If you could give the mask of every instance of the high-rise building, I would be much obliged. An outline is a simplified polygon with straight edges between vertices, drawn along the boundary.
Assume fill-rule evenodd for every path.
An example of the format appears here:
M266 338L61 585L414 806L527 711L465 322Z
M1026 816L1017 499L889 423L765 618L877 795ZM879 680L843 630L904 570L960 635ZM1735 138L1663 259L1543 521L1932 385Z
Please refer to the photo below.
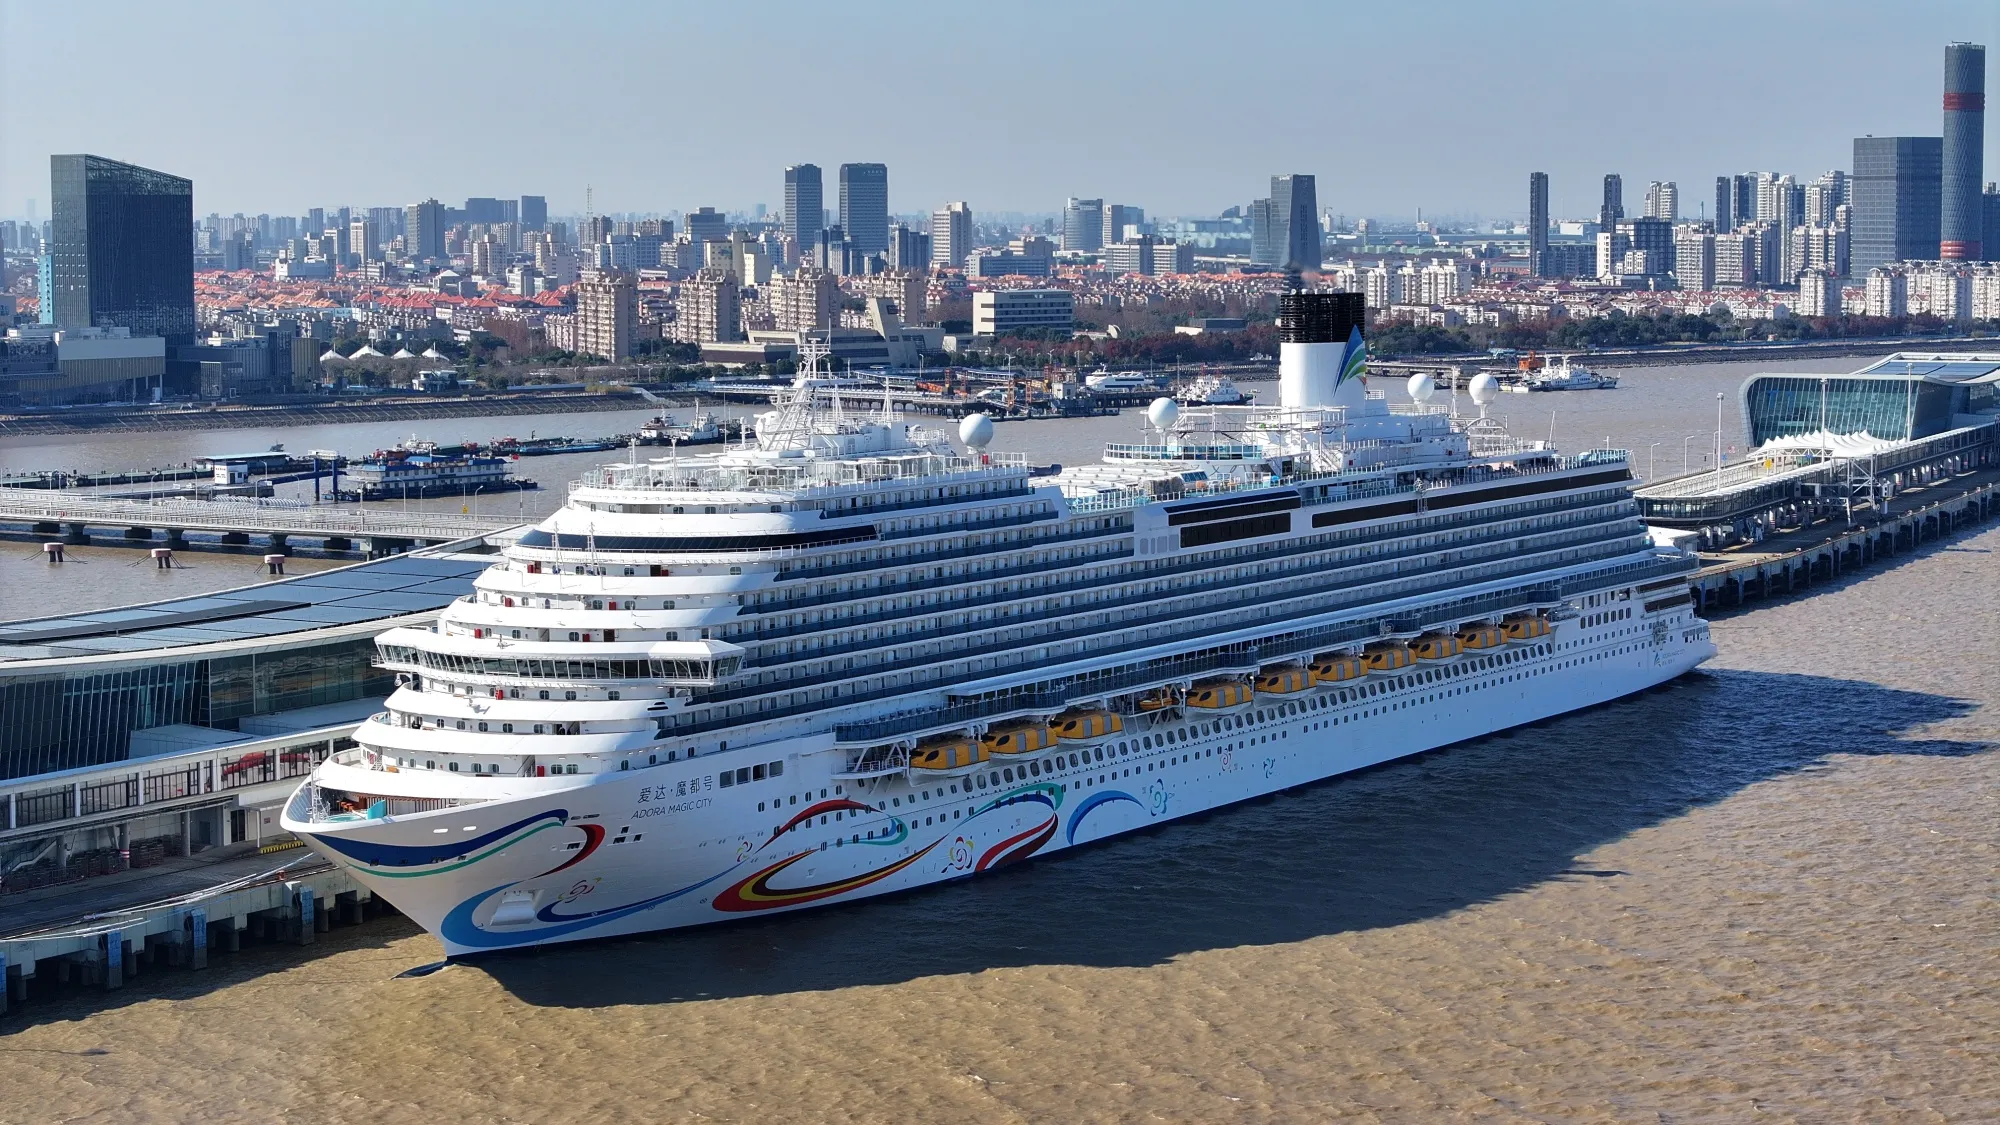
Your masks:
M1732 176L1718 176L1715 181L1714 214L1712 220L1712 230L1717 233L1727 233L1734 229L1733 210L1734 186Z
M1648 184L1645 196L1644 217L1664 220L1671 224L1679 221L1677 182L1671 181L1653 181Z
M890 268L896 270L913 270L920 273L926 271L931 262L932 254L932 236L922 231L913 230L900 222L891 226L889 234L889 244L885 257Z
M705 242L727 240L729 232L729 224L726 216L718 212L714 208L704 206L697 211L685 213L683 228L690 242L698 245Z
M931 226L931 265L942 268L961 269L972 250L973 236L973 223L969 205L964 201L954 201L933 212Z
M1271 182L1272 216L1282 227L1274 233L1281 256L1276 264L1286 269L1317 272L1323 264L1323 242L1319 225L1315 176L1308 174L1273 175Z
M1804 187L1804 201L1803 220L1806 225L1816 227L1833 226L1836 209L1848 201L1848 177L1846 171L1834 170L1823 174Z
M1612 230L1624 216L1622 201L1622 177L1618 174L1607 174L1603 180L1602 198L1599 215L1599 225L1600 233ZM1600 275L1608 272L1606 263L1600 260L1599 267Z
M1531 276L1546 277L1549 221L1548 178L1546 172L1531 172L1529 183L1529 205L1528 228L1529 250L1529 272Z
M681 284L676 303L676 317L672 327L672 336L676 341L695 343L735 341L740 338L740 290L736 273L715 268L703 268Z
M407 256L413 261L444 260L446 256L444 241L444 207L434 198L406 207L406 230L405 243Z
M1982 236L1983 260L1990 261L2000 260L2000 184L1988 181L1981 196L1982 214Z
M1740 174L1732 177L1733 196L1732 217L1732 230L1756 219L1757 191L1757 176L1753 174Z
M1086 199L1071 197L1066 202L1064 210L1061 249L1070 252L1090 252L1100 250L1104 243L1104 204L1102 198Z
M351 253L364 262L381 260L381 247L378 225L371 219L355 219L350 224L349 244Z
M491 197L472 197L466 199L464 205L464 221L470 224L490 225L505 221L503 209L499 199Z
M547 227L547 202L544 196L535 195L518 197L518 217L523 231L544 231Z
M1942 184L1942 137L1864 137L1855 139L1851 195L1853 222L1850 244L1850 268L1855 275L1864 275L1879 266L1903 260L1927 260L1937 253L1940 245L1940 211Z
M62 328L123 327L136 334L187 340L195 333L192 180L92 155L52 155L52 198L50 239L52 323Z
M1716 235L1700 230L1688 230L1676 235L1674 247L1675 267L1674 273L1681 289L1706 292L1714 289L1716 281Z
M1983 45L1955 42L1946 46L1941 165L1940 259L1977 260L1983 258L1983 216L1979 189L1983 178L1983 136L1985 63Z
M1144 212L1142 208L1119 204L1106 204L1103 210L1103 225L1102 244L1106 246L1126 240L1128 227L1144 226Z
M814 266L802 266L789 277L775 277L763 290L776 328L785 331L820 331L835 327L839 296L839 279L830 271Z
M615 362L622 362L630 358L633 332L636 321L636 289L631 275L617 271L593 271L584 276L577 285L576 352Z
M1799 293L1795 314L1808 317L1835 317L1841 314L1841 287L1836 279L1825 270L1809 269L1801 274L1798 279Z
M844 163L839 168L840 224L857 254L864 256L883 253L888 247L888 193L886 165L878 163Z
M1643 251L1647 256L1647 267L1644 272L1649 275L1664 275L1675 273L1675 241L1672 223L1663 218L1648 216L1618 224L1619 233L1625 237L1625 249Z
M821 170L817 165L807 163L786 167L784 175L784 199L782 219L783 234L802 247L811 244L824 224L823 184Z
M1282 223L1271 198L1252 200L1249 210L1251 233L1251 260L1253 265L1272 267L1281 266L1284 249Z

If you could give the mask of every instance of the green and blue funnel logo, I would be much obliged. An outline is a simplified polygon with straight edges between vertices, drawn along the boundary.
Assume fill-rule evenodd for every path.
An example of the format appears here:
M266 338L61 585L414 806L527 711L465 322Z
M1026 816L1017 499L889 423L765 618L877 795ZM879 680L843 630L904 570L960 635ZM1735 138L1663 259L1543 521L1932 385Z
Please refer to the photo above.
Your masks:
M1367 355L1367 347L1358 326L1351 329L1349 338L1346 344L1338 376L1335 385L1336 389L1351 379L1361 379L1366 375Z

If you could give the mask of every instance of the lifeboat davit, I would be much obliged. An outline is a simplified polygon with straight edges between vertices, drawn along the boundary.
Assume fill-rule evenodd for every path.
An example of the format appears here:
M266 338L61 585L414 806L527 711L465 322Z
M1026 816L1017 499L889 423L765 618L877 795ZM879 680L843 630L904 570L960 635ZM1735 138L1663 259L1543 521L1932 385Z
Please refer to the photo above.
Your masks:
M1122 717L1114 713L1098 710L1063 713L1053 720L1053 728L1057 738L1064 742L1090 744L1121 733L1123 729Z
M1189 706L1217 712L1232 711L1248 706L1254 700L1254 692L1251 686L1236 680L1197 682L1187 693L1186 701Z
M1359 657L1347 653L1316 658L1308 669L1314 685L1331 685L1359 678L1367 674L1367 667Z
M1408 646L1400 642L1370 645L1364 652L1362 660L1370 671L1388 671L1407 667L1414 662L1414 658Z
M1312 683L1310 675L1303 666L1286 664L1261 669L1254 682L1255 692L1283 695L1306 690Z
M1055 743L1055 737L1050 727L1042 723L1029 723L996 728L979 737L980 747L992 754L1017 756L1037 753L1048 749Z
M1417 660L1432 661L1440 661L1457 656L1464 646L1456 635L1443 633L1434 633L1422 636L1413 643L1412 650Z
M1462 627L1457 635L1464 648L1470 650L1479 650L1495 648L1505 643L1506 637L1504 630L1497 626L1482 624Z
M911 752L910 765L915 769L936 772L948 772L973 769L986 762L989 756L987 748L965 737L952 737L922 743Z
M1157 712L1174 706L1178 701L1170 689L1162 689L1154 693L1141 698L1137 705L1141 712Z
M1525 614L1507 618L1503 623L1502 627L1508 640L1516 642L1528 641L1545 636L1551 631L1547 620L1539 614Z

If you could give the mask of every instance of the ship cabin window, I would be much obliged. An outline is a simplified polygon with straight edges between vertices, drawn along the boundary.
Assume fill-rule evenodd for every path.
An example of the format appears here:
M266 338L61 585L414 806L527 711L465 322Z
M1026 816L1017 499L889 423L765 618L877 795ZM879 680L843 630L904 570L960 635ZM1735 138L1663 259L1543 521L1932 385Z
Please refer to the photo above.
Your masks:
M457 772L461 766L457 761L448 762L448 767L451 772Z
M502 733L512 733L514 729L514 725L511 723L502 723Z
M579 640L579 633L575 631L570 631L568 634L568 641L575 642Z
M545 724L538 724L533 724L533 733L538 734L545 733Z
M635 572L633 567L627 567L623 568L623 572L624 576L633 576Z
M621 694L618 690L607 691L606 696L608 700L618 700L621 698Z
M594 599L589 602L589 608L593 610L601 610L605 608L602 600Z
M426 761L425 766L426 769L435 769L435 761Z
M574 690L565 691L565 699L572 701L577 698L576 692Z
M547 690L539 690L538 695L539 699L544 700L550 699L550 692Z

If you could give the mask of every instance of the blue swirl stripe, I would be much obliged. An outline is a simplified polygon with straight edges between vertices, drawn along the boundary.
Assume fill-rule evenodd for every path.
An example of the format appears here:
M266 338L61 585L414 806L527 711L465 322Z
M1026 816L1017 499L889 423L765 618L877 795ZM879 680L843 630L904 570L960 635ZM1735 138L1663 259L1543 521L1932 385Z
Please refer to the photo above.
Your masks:
M649 909L697 890L735 869L731 868L694 884L639 902L579 915L558 915L553 913L556 903L544 908L536 916L543 920L562 919L564 924L496 933L477 926L471 918L486 899L516 884L507 883L476 894L453 908L438 926L438 934L447 941L464 948L494 949L554 938L588 929Z
M364 865L378 867L421 866L457 858L485 848L522 829L549 819L560 825L567 822L567 810L557 809L537 814L471 839L459 839L431 845L398 845L348 838L335 833L312 834L312 839Z
M1104 804L1122 800L1132 803L1144 810L1148 807L1128 792L1115 791L1101 791L1084 800L1072 815L1066 830L1066 839L1069 844L1074 844L1077 832L1083 820L1091 811Z

